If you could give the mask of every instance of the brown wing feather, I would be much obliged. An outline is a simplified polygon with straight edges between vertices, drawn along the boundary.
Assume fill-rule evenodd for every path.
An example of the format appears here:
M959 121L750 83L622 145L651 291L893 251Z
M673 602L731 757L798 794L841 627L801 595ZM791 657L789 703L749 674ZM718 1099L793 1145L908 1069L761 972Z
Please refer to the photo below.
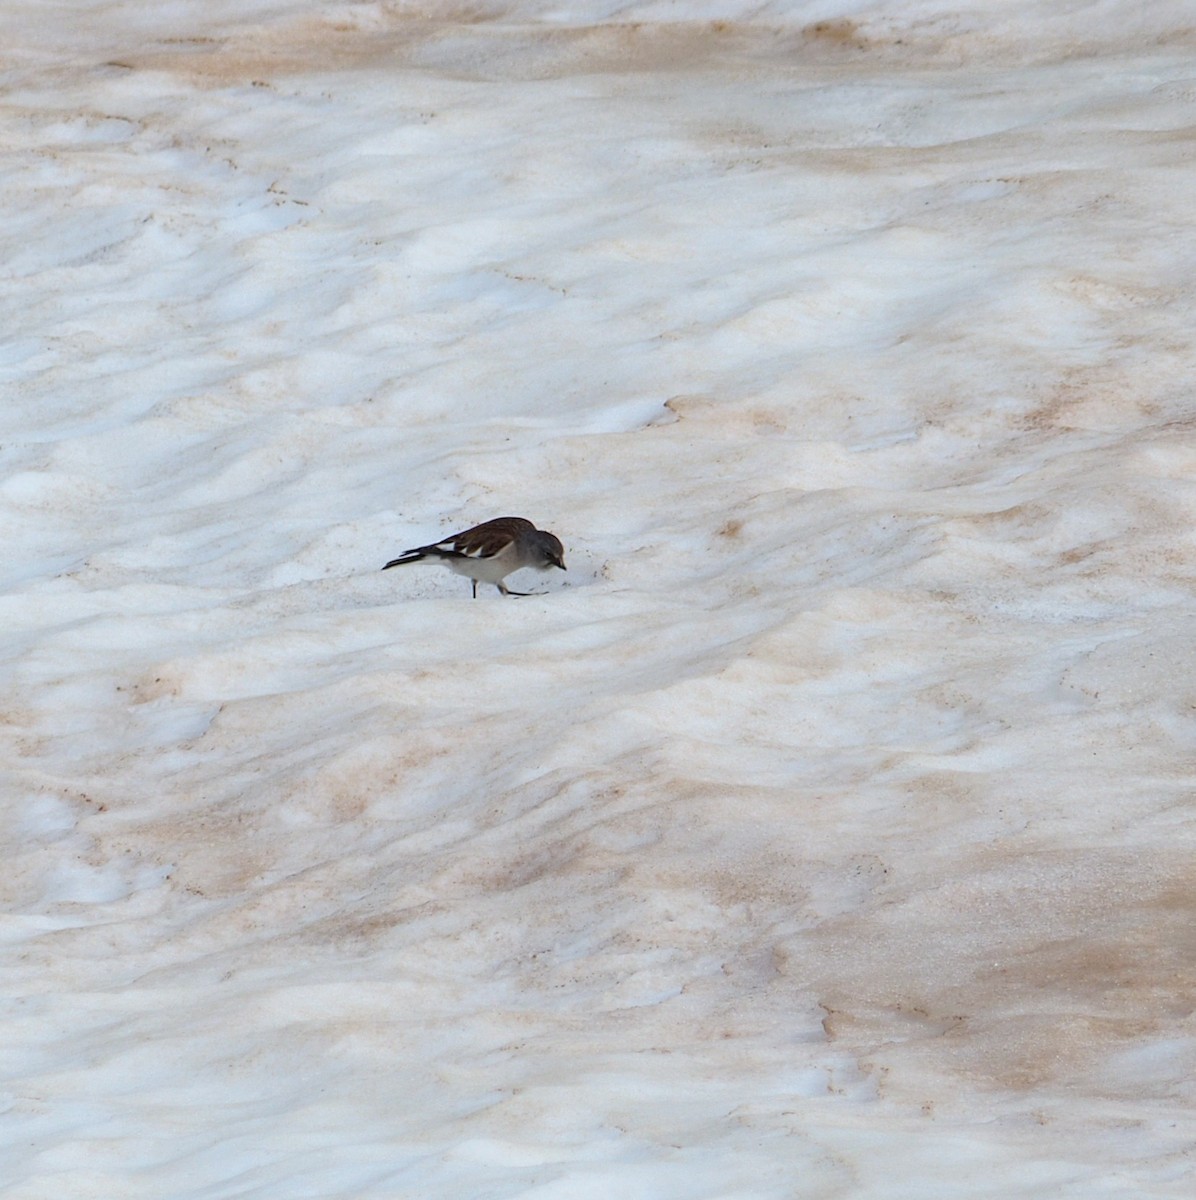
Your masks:
M491 558L502 552L516 538L535 531L535 526L525 519L516 517L503 517L486 522L454 535L444 541L459 553L478 558Z

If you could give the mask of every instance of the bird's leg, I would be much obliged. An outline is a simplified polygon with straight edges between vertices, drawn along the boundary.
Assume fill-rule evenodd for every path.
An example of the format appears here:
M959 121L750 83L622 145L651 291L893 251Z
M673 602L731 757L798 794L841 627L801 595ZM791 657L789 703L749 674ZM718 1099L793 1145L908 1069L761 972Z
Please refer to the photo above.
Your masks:
M472 582L472 598L477 599L477 581L475 578Z

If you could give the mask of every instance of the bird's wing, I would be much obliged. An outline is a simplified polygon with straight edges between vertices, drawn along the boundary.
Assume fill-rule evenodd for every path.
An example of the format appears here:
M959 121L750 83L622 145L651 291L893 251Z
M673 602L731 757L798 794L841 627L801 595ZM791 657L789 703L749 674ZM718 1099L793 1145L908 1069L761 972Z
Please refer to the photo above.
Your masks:
M439 544L467 557L482 558L492 558L502 554L520 536L535 530L532 523L521 518L505 517L489 521L457 534Z

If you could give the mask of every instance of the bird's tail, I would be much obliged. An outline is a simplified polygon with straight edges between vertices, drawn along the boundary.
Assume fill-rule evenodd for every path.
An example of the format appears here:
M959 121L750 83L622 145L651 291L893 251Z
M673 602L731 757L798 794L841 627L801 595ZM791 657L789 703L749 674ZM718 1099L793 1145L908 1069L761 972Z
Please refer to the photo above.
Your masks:
M427 556L422 549L405 551L401 556L387 563L382 569L385 570L397 566L421 561Z
M401 556L387 563L382 569L384 570L397 566L417 562L429 558L436 560L461 559L470 557L447 546L433 544L404 551Z

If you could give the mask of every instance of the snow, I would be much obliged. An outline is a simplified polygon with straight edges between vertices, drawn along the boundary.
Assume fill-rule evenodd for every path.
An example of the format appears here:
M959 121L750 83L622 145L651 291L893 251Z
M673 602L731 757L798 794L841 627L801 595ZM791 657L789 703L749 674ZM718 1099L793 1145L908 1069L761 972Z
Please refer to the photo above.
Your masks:
M1190 11L1184 3L520 0L500 4L15 0L5 6L0 454L3 918L0 922L0 1192L6 1200L469 1197L473 1200L1030 1200L1189 1196L1193 1140L1193 762L1196 704L1191 141L1196 91ZM526 516L563 539L570 571L511 578L533 597L510 601L436 568L380 571L400 550L506 514Z

